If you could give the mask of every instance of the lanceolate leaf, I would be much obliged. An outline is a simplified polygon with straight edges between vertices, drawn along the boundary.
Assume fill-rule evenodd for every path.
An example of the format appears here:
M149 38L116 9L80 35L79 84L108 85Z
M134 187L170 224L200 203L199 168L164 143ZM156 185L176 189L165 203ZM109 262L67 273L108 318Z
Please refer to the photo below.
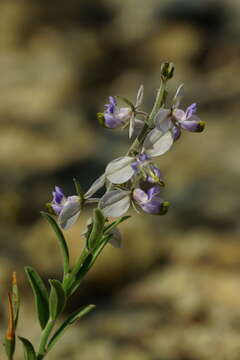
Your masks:
M42 280L38 274L33 268L29 267L25 267L25 270L34 293L36 308L37 306L37 311L40 324L42 329L44 328L47 322L49 317L48 302L48 293L46 288Z
M47 219L47 220L52 227L57 237L62 254L64 271L64 274L67 274L69 269L69 253L66 241L64 236L60 228L53 217L47 213L45 212L41 212L42 216Z
M105 236L104 236L96 248L95 248L93 253L88 255L84 261L80 269L76 275L75 278L76 279L69 291L70 295L71 295L76 291L80 284L82 280L85 275L90 269L93 265L103 249L108 242L112 235L110 234Z
M37 357L33 346L30 341L23 337L19 337L19 339L22 343L24 351L24 359L27 360L37 360Z
M47 351L49 351L53 346L65 332L70 326L80 319L85 315L95 308L95 305L87 305L89 306L84 306L79 309L69 316L67 319L59 328L54 334L50 340L49 344L48 345Z
M51 287L51 289L49 299L49 310L50 316L52 320L55 320L62 311L65 305L66 301L65 291L64 290L61 283L57 280L49 280Z

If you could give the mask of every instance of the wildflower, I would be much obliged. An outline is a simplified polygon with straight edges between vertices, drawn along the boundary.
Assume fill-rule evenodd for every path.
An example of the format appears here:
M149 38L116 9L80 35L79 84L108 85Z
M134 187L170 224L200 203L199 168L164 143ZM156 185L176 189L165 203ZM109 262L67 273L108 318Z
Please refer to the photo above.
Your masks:
M145 191L139 188L136 188L133 192L133 198L137 204L137 205L141 207L143 211L150 214L161 215L166 213L168 209L169 203L164 201L159 195L160 190L160 186L154 186Z
M114 129L117 128L122 127L127 123L128 123L131 117L132 112L131 108L125 107L120 108L117 106L117 102L115 97L111 96L109 98L109 103L105 105L106 110L102 113L99 113L98 116L101 121L103 121L103 123L106 127Z
M51 206L55 213L58 217L58 222L61 227L66 230L76 222L81 212L84 203L92 203L100 201L98 198L92 198L91 196L104 185L105 181L105 177L106 176L102 175L93 183L89 189L84 195L80 196L75 195L66 197L63 192L61 188L57 186L55 187L55 191L53 191L53 199L51 203Z
M52 208L57 216L58 216L58 222L61 227L66 230L67 229L76 222L80 214L82 206L82 202L80 196L69 196L66 198L63 192L60 187L56 186L54 191L53 194L53 199L51 204Z
M135 104L134 106L130 101L125 98L121 98L130 107L118 107L117 104L116 98L112 96L109 97L109 103L105 105L106 110L102 113L98 113L98 118L101 124L109 128L115 129L116 128L123 128L129 125L129 139L133 135L137 135L141 130L144 125L144 121L136 118L137 114L146 115L145 113L138 110L138 109L142 102L143 98L144 90L142 84L138 91Z
M173 139L170 131L164 132L156 128L151 130L144 140L142 152L138 155L134 157L128 156L118 158L112 161L107 165L105 173L108 180L114 184L122 184L126 182L132 178L138 171L143 171L143 173L146 168L146 175L149 175L148 172L151 174L152 167L149 168L149 163L150 165L153 157L161 155L168 151L171 147L173 143Z
M110 191L103 196L99 203L99 207L103 212L105 216L119 217L126 213L132 203L138 206L145 212L150 214L154 214L161 215L166 213L168 209L169 203L164 201L159 195L160 190L160 186L153 186L146 190L142 190L141 188L137 188L132 191L128 191L120 189Z

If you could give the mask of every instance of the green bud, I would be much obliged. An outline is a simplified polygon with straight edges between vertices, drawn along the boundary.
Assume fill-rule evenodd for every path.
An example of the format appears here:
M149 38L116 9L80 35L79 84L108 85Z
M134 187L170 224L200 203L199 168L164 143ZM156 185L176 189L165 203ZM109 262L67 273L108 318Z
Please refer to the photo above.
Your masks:
M104 114L100 112L97 113L97 118L100 125L104 127L106 127L105 122Z
M161 210L160 215L165 215L168 211L168 207L169 209L170 203L168 201L164 201L162 205L162 206Z
M171 62L164 62L161 66L161 73L162 79L166 81L167 80L171 79L173 77L174 71L174 64Z

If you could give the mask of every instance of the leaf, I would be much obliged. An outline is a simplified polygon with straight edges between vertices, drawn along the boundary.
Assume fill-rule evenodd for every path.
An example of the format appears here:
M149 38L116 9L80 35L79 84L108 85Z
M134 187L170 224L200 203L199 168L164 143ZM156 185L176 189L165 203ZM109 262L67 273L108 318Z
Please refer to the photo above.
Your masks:
M79 320L88 313L95 308L95 305L88 305L82 307L69 316L59 328L53 335L49 342L47 349L48 352L53 346L65 332L70 326Z
M24 359L27 360L37 360L36 354L33 346L30 341L23 337L18 336L20 337L18 337L22 343L24 351Z
M67 274L69 269L69 253L66 241L64 236L60 228L53 217L47 213L45 212L41 212L41 215L45 218L46 218L49 223L53 229L57 237L61 251L62 255L63 261L64 274Z
M121 223L130 218L132 216L124 216L120 218L110 224L106 226L105 225L104 233L106 233L112 229L117 226Z
M88 254L81 267L77 273L75 277L75 281L74 282L71 286L69 292L71 296L75 291L76 291L85 275L90 269L93 265L103 249L107 243L108 243L112 236L113 235L109 234L105 236L104 236L101 241L98 245L94 250L93 254Z
M52 279L54 280L49 280L51 287L49 299L49 310L50 316L52 320L55 320L62 311L65 305L66 301L66 295L61 283L57 280Z
M44 328L47 322L49 317L48 300L48 293L46 288L42 280L38 274L33 268L29 267L25 267L25 270L34 293L36 307L37 307L38 318L42 329Z
M105 221L105 218L101 210L97 208L94 211L93 220L92 229L88 238L87 239L87 245L89 250L93 250L98 243L99 241L102 237Z

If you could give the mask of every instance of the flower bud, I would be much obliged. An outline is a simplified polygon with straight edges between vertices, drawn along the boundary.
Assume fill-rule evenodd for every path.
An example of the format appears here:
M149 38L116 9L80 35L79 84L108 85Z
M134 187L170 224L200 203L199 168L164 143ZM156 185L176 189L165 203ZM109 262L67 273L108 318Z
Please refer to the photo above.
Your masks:
M173 77L174 71L174 64L171 62L164 62L161 66L161 73L162 79L166 81L167 80L171 79Z

